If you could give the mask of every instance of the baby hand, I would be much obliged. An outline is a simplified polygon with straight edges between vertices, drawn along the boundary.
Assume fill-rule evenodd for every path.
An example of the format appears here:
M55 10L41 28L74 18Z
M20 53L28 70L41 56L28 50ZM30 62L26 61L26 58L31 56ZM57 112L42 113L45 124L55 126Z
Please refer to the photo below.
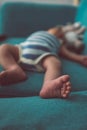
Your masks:
M80 64L84 66L85 67L87 67L87 56L83 55L85 56L81 56L80 60Z

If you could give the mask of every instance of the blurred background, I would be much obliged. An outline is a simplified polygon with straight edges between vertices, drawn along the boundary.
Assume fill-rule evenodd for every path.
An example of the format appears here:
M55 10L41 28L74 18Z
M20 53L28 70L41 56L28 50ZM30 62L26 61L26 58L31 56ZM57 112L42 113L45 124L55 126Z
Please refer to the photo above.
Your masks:
M62 4L73 5L73 4L77 6L79 2L79 0L0 0L0 3L9 1L13 2L12 1L18 2L16 1L20 2L18 1L25 2L36 2L47 3L58 4Z

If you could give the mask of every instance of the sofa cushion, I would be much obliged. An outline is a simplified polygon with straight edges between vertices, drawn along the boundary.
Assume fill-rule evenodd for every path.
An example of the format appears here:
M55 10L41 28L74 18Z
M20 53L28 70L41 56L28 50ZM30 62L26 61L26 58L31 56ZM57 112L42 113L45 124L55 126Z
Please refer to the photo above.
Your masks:
M87 27L87 19L86 21L87 17L87 0L82 0L79 6L78 5L78 9L76 15L75 21L80 22L81 22L81 24ZM87 54L87 29L84 36L84 42L86 46L85 49L84 53Z
M42 99L39 97L38 96L21 98L1 98L0 101L0 130L86 130L87 128L87 91L84 91L80 92L76 92L71 95L69 99L64 100L62 99Z
M48 28L56 25L57 24L64 24L71 21L73 22L74 20L75 15L76 11L76 7L72 6L65 5L49 4L34 3L26 2L7 2L3 4L2 5L0 9L0 32L3 33L4 33L8 36L12 37L16 36L17 37L22 37L27 36L33 32L37 30L48 29Z

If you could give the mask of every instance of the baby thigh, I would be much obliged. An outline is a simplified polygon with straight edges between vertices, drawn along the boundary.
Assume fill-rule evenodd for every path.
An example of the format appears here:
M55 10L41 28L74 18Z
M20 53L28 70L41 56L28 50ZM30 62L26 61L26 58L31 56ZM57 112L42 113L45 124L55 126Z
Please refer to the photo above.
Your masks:
M0 46L0 64L4 67L2 68L7 69L14 65L17 65L17 62L19 58L19 52L17 47L9 44L4 44Z

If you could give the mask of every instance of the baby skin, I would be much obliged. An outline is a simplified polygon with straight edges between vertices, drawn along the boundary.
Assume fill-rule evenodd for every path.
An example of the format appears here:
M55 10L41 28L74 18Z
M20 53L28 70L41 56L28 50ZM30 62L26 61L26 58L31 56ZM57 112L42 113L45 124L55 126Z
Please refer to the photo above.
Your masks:
M69 78L69 75L64 75L62 76L61 76L58 78L54 80L49 81L44 84L40 92L40 96L43 98L67 98L69 96L71 89L71 84L69 80L70 76Z
M42 88L40 92L40 96L43 98L64 98L68 97L69 94L71 90L71 84L69 80L70 80L70 79L69 75L66 75L60 76L61 74L61 63L56 57L52 56L49 56L45 58L44 59L42 63L44 70L45 68L45 73L44 82ZM19 48L18 50L17 46L13 46L8 44L4 44L0 46L0 63L3 67L4 69L5 70L0 73L0 85L2 86L6 86L18 83L26 80L27 78L26 74L19 64L18 65L19 55Z

